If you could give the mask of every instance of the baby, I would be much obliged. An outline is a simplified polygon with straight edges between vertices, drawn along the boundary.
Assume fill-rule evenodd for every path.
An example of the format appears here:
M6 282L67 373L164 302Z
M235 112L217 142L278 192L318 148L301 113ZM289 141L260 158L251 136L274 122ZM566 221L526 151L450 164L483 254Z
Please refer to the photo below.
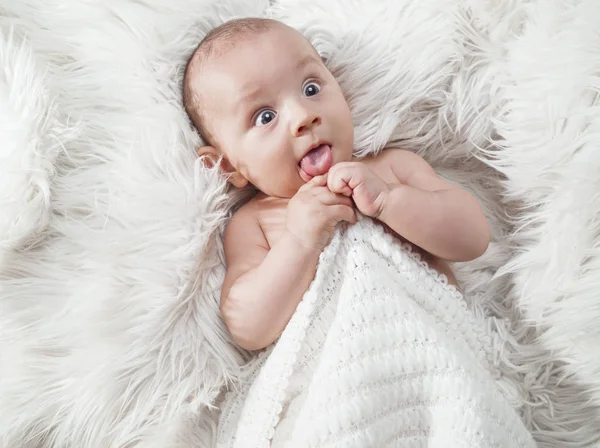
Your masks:
M447 261L467 261L482 255L489 244L489 228L479 203L472 195L438 177L430 165L414 153L389 147L379 155L359 160L353 158L353 120L344 94L312 45L297 31L277 21L251 18L227 22L209 33L194 52L187 65L184 82L184 106L206 145L197 150L209 166L218 165L234 187L254 186L259 192L234 214L226 230L224 243L227 267L221 298L222 316L235 341L246 350L257 350L269 346L280 336L314 277L320 253L332 239L337 223L356 223L356 210L382 223L399 238L412 244L432 267L455 283Z

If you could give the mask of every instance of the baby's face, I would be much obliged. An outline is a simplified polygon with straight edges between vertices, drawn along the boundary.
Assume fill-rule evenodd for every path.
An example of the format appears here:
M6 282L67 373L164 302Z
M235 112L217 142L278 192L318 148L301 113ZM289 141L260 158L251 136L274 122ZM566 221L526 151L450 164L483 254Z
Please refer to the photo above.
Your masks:
M281 26L240 43L220 57L206 63L197 82L201 82L203 115L217 147L241 175L266 195L281 197L292 197L302 185L313 177L327 172L333 164L351 160L353 147L353 124L349 107L336 80L325 66L312 46L295 30Z

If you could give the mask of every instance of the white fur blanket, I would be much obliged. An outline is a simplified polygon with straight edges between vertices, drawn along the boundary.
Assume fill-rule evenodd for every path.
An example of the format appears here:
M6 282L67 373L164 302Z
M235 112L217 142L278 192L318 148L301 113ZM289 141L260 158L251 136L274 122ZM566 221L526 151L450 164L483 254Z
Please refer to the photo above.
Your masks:
M600 288L600 180L599 173L600 5L597 0L273 0L60 0L0 0L0 444L1 448L211 447L218 410L212 407L225 384L235 384L246 355L233 349L218 313L218 296L224 270L221 241L228 200L221 179L197 165L193 148L199 143L182 110L180 84L184 62L201 37L213 26L235 16L268 15L282 19L307 35L327 61L348 96L355 120L357 153L375 152L388 142L421 153L441 174L473 191L482 200L492 227L493 244L483 258L455 267L467 301L479 303L506 350L494 354L493 364L511 366L503 392L541 447L590 446L599 438L600 372L600 311L598 295Z
M436 272L430 269L408 245L403 245L366 217L353 226L340 229L321 256L316 277L275 347L252 372L244 387L232 390L223 404L217 447L223 448L266 447L401 447L420 446L443 447L535 447L531 435L496 383L505 379L492 363L493 354L503 350L477 303L469 310L461 293Z

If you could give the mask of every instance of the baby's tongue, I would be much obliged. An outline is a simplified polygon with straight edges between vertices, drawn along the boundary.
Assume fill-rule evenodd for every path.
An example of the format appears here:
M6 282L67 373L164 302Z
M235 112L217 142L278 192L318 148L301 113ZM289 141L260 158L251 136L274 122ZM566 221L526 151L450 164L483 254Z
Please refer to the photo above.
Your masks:
M322 175L329 171L332 165L332 155L330 146L324 144L312 150L303 157L300 162L300 167L305 173L311 177Z

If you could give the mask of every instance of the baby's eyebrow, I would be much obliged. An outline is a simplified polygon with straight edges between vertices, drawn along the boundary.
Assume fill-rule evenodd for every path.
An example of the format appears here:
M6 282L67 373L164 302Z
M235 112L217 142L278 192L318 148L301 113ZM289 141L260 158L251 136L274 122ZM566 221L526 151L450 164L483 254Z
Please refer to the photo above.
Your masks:
M308 54L301 58L296 65L296 69L299 69L311 63L318 63L322 61L316 57L318 56L312 54Z
M254 86L247 89L242 90L238 99L237 104L238 109L245 106L247 104L252 102L262 94L263 90L262 86Z

